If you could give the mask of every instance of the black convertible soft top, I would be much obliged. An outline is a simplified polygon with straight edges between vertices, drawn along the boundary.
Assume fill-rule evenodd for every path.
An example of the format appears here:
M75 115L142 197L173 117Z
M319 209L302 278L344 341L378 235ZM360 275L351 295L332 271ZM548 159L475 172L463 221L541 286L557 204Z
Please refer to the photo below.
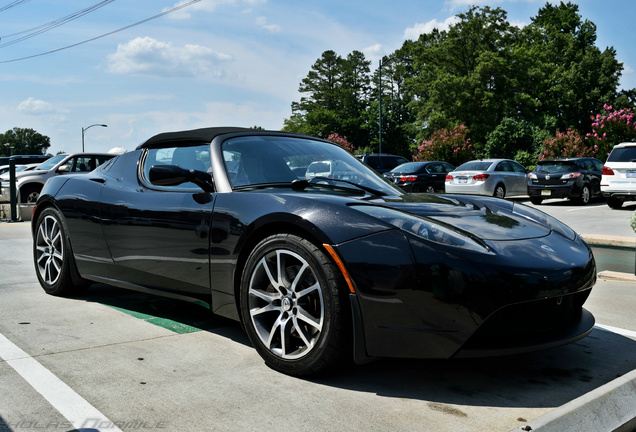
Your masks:
M210 127L205 128L190 130L160 133L150 138L138 146L137 149L148 148L159 146L169 143L181 143L187 145L187 143L208 143L218 136L228 134L239 133L259 135L267 135L290 136L302 137L304 135L300 135L287 132L275 131L269 131L249 128L237 127Z
M235 127L210 127L208 128L204 128L191 130L160 133L150 138L146 141L138 146L137 149L152 147L156 145L160 145L167 142L210 142L217 136L231 133L246 132L258 132L254 129Z

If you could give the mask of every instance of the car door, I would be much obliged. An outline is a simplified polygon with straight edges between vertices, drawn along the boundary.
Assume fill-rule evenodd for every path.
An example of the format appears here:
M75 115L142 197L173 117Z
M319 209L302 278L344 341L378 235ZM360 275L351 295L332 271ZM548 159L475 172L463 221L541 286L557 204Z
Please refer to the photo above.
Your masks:
M513 192L517 195L527 195L527 174L526 170L523 166L518 163L514 161L508 161L510 166L512 170L511 178L513 179L515 192Z
M209 262L210 234L210 225L216 194L204 192L196 185L189 183L173 186L157 186L150 182L148 173L153 165L178 165L183 168L205 171L210 167L210 145L206 144L186 147L167 144L159 148L139 150L139 167L131 166L127 167L128 172L112 173L104 185L101 197L101 215L104 233L116 270L114 277L148 287L161 290L205 294L210 294L210 266Z

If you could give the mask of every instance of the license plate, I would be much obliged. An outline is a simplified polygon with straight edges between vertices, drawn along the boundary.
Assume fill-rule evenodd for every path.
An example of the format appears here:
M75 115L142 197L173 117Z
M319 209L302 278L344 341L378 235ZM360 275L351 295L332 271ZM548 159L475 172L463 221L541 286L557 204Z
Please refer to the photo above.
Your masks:
M467 178L459 178L458 181L458 183L467 183Z
M626 178L636 178L636 171L627 171L626 176Z
M542 196L550 196L551 194L551 190L542 190L541 193Z

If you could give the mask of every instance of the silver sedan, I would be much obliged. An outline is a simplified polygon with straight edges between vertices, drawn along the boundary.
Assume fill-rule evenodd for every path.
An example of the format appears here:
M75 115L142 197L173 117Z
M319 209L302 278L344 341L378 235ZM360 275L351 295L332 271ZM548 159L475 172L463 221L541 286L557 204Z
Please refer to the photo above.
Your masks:
M527 171L521 164L509 159L484 159L471 161L460 165L457 169L446 176L445 187L445 193L452 193L478 195L487 195L502 198L509 196L527 195Z

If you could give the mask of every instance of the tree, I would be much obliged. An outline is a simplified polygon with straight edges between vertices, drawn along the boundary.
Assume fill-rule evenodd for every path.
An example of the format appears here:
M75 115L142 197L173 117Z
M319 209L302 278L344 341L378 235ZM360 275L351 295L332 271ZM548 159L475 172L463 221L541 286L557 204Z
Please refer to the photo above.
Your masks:
M50 138L39 133L32 129L18 128L16 127L0 135L0 155L5 156L25 154L45 154L47 149L50 147Z
M284 121L284 131L296 132L325 138L333 133L348 136L356 146L361 146L367 143L369 139L369 131L366 116L369 100L370 85L369 70L370 62L365 59L363 53L355 51L348 55L346 60L339 56L333 50L323 52L322 57L315 62L307 76L300 82L299 91L303 95L299 102L292 102L292 116Z
M510 68L514 63L511 58L511 43L518 31L506 21L506 12L499 8L494 9L473 7L467 13L458 15L459 21L446 32L435 32L430 35L422 35L415 47L411 46L417 72L411 83L416 98L412 106L416 111L417 118L422 127L422 134L429 135L435 130L451 127L455 124L463 124L470 130L474 141L483 146L487 133L493 130L503 118L510 116L509 109L514 87L510 83Z
M557 6L547 3L532 20L532 24L526 29L523 46L534 45L533 54L536 62L541 65L541 73L534 85L540 90L535 94L540 102L539 110L549 113L557 119L557 127L562 130L572 127L582 131L590 127L590 117L600 111L604 102L613 101L617 98L618 83L623 67L616 59L616 51L611 46L602 52L594 45L596 41L596 25L588 20L583 20L575 4L562 2Z

